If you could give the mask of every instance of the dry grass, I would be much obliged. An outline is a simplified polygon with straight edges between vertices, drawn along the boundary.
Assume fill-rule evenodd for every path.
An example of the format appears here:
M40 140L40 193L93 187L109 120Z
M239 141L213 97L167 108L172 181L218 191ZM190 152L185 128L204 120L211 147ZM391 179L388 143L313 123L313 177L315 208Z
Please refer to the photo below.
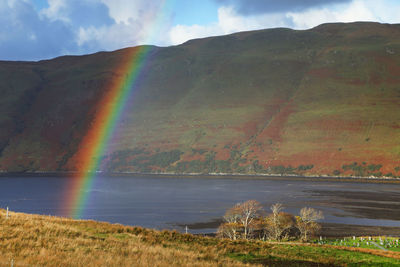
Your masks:
M10 212L10 219L5 219L5 211L0 209L0 266L9 266L12 258L16 266L244 266L261 264L269 266L350 266L396 266L400 253L387 253L383 251L365 250L349 251L349 248L303 244L270 243L259 241L231 240L197 236L169 231L159 231L135 227L91 221L82 221L63 218Z
M11 212L11 218L5 219L5 211L0 209L0 266L10 266L11 259L14 259L15 266L137 266L214 266L218 265L245 266L246 264L218 255L214 249L195 249L195 245L158 243L156 239L152 240L152 233L163 233L145 229L87 221L76 221L63 218L15 213Z

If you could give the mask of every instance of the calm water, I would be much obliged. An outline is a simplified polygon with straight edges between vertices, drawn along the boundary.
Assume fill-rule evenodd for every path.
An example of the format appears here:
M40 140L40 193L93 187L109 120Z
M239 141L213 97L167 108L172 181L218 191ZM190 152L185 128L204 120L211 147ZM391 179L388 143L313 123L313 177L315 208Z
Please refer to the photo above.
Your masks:
M297 214L302 207L309 206L323 210L325 215L324 222L388 226L400 226L400 184L372 184L334 181L315 182L288 180L268 180L224 178L220 179L147 177L97 177L90 194L90 198L84 213L84 218L161 229L176 229L182 231L185 224L206 223L220 219L226 210L237 203L251 199L255 199L261 202L266 209L273 203L279 202L284 204L287 212ZM0 208L8 207L12 210L22 212L65 216L65 211L61 207L68 178L52 177L12 177L0 179ZM209 226L190 232L213 232L216 228L205 228Z

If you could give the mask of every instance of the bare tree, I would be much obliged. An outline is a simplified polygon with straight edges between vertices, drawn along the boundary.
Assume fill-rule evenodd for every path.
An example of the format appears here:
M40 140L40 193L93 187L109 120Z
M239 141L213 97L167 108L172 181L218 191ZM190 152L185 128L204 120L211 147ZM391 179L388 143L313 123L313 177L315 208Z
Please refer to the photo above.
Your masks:
M223 237L229 238L233 240L236 240L239 236L240 230L242 229L242 225L239 223L224 223L220 225L218 229L218 236Z
M271 215L267 217L268 224L270 227L270 232L273 238L278 240L281 234L281 231L279 223L279 214L283 209L283 205L280 203L275 203L277 204L273 204L270 209L271 209L272 213Z
M238 238L240 231L242 228L242 226L240 222L240 211L237 204L235 206L231 208L225 213L224 217L225 223L222 224L218 229L218 234L223 237L227 237L231 239L235 240Z
M252 231L252 227L256 220L260 217L262 209L261 205L258 201L254 200L250 200L243 203L240 203L235 206L239 211L239 215L240 215L239 219L242 225L243 225L244 233L244 238L247 239Z
M240 212L238 204L233 207L227 210L224 216L224 220L228 223L236 223L240 221Z
M316 222L319 220L324 218L322 211L318 211L312 208L305 207L300 210L300 216L296 216L296 224L301 234L301 238L303 241L307 241L309 239L310 235L314 235L316 233L320 230L320 225Z
M258 201L254 200L250 200L245 202L237 204L226 212L224 217L225 223L220 226L218 232L220 236L227 237L233 239L237 239L242 232L244 240L248 238L255 227L259 227L259 223L261 215L262 206Z
M283 206L281 203L277 203L271 206L272 214L271 214L267 217L266 218L266 225L270 238L277 240L281 239L282 235L284 231L290 228L295 224L295 220L293 216L292 215L288 213L282 212L283 208Z
M279 214L283 209L283 204L279 203L278 203L271 205L271 209L273 217L273 222L274 226L278 227L279 223Z

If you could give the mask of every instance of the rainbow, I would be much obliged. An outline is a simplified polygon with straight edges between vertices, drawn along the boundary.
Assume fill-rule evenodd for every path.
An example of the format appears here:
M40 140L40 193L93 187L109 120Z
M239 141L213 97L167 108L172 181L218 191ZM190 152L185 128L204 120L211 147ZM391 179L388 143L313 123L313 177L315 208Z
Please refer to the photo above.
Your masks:
M86 135L81 142L76 158L79 163L77 174L72 177L67 187L62 205L63 215L77 219L82 218L87 203L90 195L90 191L96 176L96 172L100 166L102 156L106 154L108 145L113 136L120 117L122 116L124 108L140 79L140 75L154 47L150 46L138 46L129 50L128 55L115 72L120 74L118 77L110 82L109 88L102 99L99 104L100 109L97 113ZM153 40L154 35L160 32L160 27L165 20L165 16L170 13L173 1L168 0L164 0L157 13L157 19L149 24L149 34L146 43Z

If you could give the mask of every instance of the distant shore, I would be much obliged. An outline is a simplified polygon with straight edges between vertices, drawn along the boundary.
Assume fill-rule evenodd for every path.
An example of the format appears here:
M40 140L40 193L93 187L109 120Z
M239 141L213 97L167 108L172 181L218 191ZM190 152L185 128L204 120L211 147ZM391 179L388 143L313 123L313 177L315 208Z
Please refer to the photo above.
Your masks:
M319 181L332 181L355 182L380 183L384 182L387 183L400 183L400 178L373 177L339 176L310 176L290 175L268 174L238 174L216 173L209 174L193 173L147 173L125 172L112 173L104 172L96 172L95 174L100 176L123 177L130 177L134 176L141 177L154 177L177 178L202 178L206 179L209 178L216 179L214 178L245 179L255 179L276 180L280 180ZM0 172L0 178L5 177L47 177L51 176L56 177L70 177L78 175L82 175L93 174L93 173L64 172Z

